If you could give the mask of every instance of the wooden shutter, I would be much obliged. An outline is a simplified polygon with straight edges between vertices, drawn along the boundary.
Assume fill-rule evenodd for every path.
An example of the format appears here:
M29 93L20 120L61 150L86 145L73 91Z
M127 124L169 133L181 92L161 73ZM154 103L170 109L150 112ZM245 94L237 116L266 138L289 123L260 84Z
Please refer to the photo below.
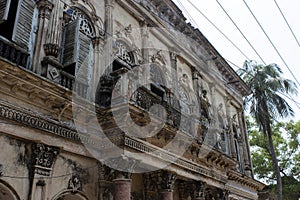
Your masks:
M11 0L0 0L0 23L1 23L6 20L7 20L9 12L9 11Z
M83 33L79 32L79 43L78 56L78 60L76 72L80 67L81 69L81 74L86 75L90 74L89 73L90 61L91 43L91 39L85 35Z
M19 0L18 9L17 11L12 40L22 47L28 50L29 48L30 38L32 27L33 17L34 13L35 3L33 0Z
M65 26L64 32L63 49L63 53L62 64L66 67L67 67L75 63L75 72L74 76L78 72L79 68L82 68L81 74L88 75L89 73L89 69L91 62L91 39L79 30L80 26L79 28L80 21L78 20L72 22Z
M72 22L71 22L64 27L63 47L62 60L62 64L66 67L77 62L78 53L79 45L79 20L77 20Z

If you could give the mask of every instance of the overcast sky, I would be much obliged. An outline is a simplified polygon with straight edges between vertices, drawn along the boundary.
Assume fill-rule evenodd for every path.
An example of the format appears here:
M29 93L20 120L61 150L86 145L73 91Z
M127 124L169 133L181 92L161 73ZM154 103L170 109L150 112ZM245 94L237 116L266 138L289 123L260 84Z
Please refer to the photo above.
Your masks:
M276 5L274 0L245 0L248 5L263 27L289 67L296 77L300 83L300 47L289 29ZM284 77L295 81L295 80L276 52L251 14L242 0L219 0L220 3L235 22L258 53L267 64L273 63L277 63L284 72ZM173 0L183 11L186 17L190 19L184 11L179 3L180 2L193 18L197 24L193 23L208 39L215 47L224 58L241 67L247 58L238 50L215 28L186 0ZM244 54L252 60L256 60L257 62L262 64L262 62L255 52L239 32L219 5L216 0L189 0L196 6L228 37L239 47ZM300 0L276 0L276 1L288 22L296 37L300 41ZM293 108L296 115L294 120L300 120L300 93L298 97L294 97L295 101L299 102L298 106L294 103L289 101ZM238 68L232 65L234 69Z

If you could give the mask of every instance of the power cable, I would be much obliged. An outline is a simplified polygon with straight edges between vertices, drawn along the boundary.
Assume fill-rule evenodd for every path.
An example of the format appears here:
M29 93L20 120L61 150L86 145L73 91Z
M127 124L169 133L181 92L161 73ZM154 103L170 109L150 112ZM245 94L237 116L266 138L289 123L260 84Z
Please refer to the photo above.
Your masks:
M274 0L275 3L282 16L286 23L293 36L296 41L298 45L299 47L300 45L300 44L296 36L287 20L280 7L276 0Z
M299 110L300 108L300 102L298 102L291 97L291 96L286 94L282 92L277 92L279 93L290 100L296 105ZM240 70L242 70L249 75L253 77L254 77L254 76L246 71L242 68L237 65L229 60L225 59L226 61L234 66Z
M292 71L291 70L282 56L270 38L264 29L261 24L258 20L256 16L254 14L251 9L248 5L245 0L243 0L244 3L253 17L254 18L261 29L271 44L276 52L277 52L278 56L280 57L282 61L289 71L299 86L300 86L300 83L299 82Z
M224 38L232 44L246 59L247 57L247 60L251 60L250 59L236 44L222 31L205 15L202 11L189 0L187 0L204 18L218 31L218 32L224 36Z
M218 0L216 0L216 1L221 8L227 16L237 29L240 33L250 46L256 54L265 65L266 65L265 61L263 59L251 43L247 38L245 35L237 25L233 19L231 17L220 3Z

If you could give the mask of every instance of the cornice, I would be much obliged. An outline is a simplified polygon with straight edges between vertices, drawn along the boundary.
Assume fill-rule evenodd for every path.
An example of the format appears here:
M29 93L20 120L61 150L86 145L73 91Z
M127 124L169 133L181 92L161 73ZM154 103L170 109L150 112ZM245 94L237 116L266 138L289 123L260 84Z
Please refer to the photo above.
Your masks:
M247 176L236 171L231 170L226 174L228 175L228 179L238 183L239 184L246 186L256 191L258 191L262 190L265 186L266 185L254 179Z

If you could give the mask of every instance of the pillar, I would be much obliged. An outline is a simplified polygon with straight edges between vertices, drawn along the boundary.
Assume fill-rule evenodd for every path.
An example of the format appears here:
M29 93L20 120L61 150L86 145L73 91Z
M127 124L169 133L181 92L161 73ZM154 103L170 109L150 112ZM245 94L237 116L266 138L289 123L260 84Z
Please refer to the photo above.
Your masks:
M160 193L161 197L162 200L173 200L173 190L176 178L176 175L174 173L166 171L161 171L159 175L160 177L160 181L161 189Z
M48 29L50 16L54 5L49 1L47 0L40 0L38 1L37 2L37 6L39 14L38 15L38 31L36 37L36 41L34 49L33 66L33 72L34 72L40 75L41 73L41 61L44 56L43 45L44 45L46 41L47 31Z
M114 190L114 200L130 200L131 198L131 180L124 177L123 177L121 178L120 178L113 180Z
M192 188L191 197L192 200L205 200L205 194L206 184L204 182L196 181L194 183L193 181L191 188Z
M140 84L142 85L146 85L149 83L150 79L150 64L149 60L150 58L149 47L150 49L149 40L149 30L148 23L144 20L142 21L140 21L141 34L142 46L142 51L143 67L140 67L140 71L139 71L142 75L140 80Z
M104 63L102 62L104 58L103 56L104 48L103 50L104 45L104 41L103 38L99 37L97 37L92 40L94 49L94 62L92 82L90 94L89 96L91 100L95 101L96 97L97 88L100 80L100 78L104 73Z
M248 136L246 128L246 125L244 120L243 109L239 109L238 112L238 116L240 127L242 143L243 151L244 162L245 172L247 176L251 176L252 174L251 166L250 161L250 154L249 149Z
M177 83L179 80L178 81L177 68L177 56L178 56L176 51L174 47L170 48L170 55L171 67L172 83L173 91L177 90L178 86L177 88Z
M193 67L191 68L192 72L193 87L195 98L192 100L196 101L193 103L197 104L194 106L193 112L197 117L198 119L200 116L200 110L199 106L201 105L201 99L199 91L200 89L199 82L200 74L195 67Z
M232 158L236 159L237 157L237 153L235 147L234 136L232 122L230 108L231 102L231 98L227 97L226 100L226 114L228 122L229 122L228 125L229 126L227 131L228 139L230 140L228 140L230 144L228 145L229 147L229 154L230 154Z
M105 0L105 23L104 21L106 33L105 36L105 50L104 54L105 63L104 61L105 70L105 74L108 75L112 72L113 53L113 33L114 35L113 26L113 12L115 1L116 0Z

